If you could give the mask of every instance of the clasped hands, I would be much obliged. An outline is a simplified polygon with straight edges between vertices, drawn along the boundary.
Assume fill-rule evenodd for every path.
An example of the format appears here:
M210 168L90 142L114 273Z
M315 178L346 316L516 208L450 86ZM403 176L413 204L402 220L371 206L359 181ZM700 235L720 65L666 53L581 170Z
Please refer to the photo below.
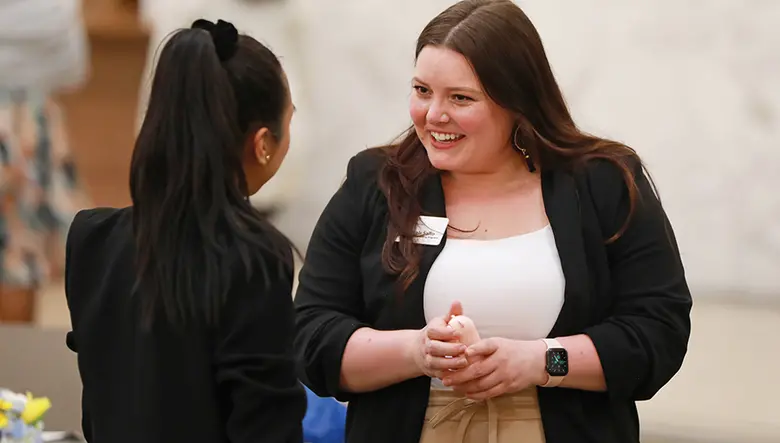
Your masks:
M416 365L426 375L441 379L445 385L473 400L484 400L508 393L518 392L529 387L546 383L548 377L545 370L545 356L546 347L541 340L531 341L520 341L496 337L482 339L468 347L460 341L460 333L447 325L447 321L453 316L464 314L460 302L454 302L447 316L434 319L420 331L412 350Z

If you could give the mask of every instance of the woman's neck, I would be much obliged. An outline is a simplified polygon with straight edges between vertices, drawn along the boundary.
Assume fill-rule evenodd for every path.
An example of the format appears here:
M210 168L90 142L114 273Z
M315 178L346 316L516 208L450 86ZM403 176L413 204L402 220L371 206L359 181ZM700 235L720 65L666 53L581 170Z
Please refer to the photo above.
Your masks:
M517 159L520 161L506 161L490 171L469 173L453 171L447 171L442 174L442 184L448 191L476 195L496 195L500 193L512 192L523 189L533 183L538 183L540 176L539 172L532 173L528 170L527 165L523 159Z

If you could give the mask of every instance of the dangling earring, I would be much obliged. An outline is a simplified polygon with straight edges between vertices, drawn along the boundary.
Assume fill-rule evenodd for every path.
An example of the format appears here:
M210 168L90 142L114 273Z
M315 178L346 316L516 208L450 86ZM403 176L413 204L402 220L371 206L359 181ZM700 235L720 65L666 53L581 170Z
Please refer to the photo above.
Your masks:
M527 164L528 170L532 173L536 171L536 168L533 161L525 148L522 147L517 141L517 136L520 126L518 125L515 130L513 135L512 142L513 148L519 151L524 158Z

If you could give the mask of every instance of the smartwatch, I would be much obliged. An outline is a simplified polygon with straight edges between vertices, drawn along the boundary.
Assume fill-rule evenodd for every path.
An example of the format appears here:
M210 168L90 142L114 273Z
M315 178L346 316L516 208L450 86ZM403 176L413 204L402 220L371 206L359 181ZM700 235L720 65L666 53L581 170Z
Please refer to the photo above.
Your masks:
M555 387L559 385L567 374L569 369L568 364L568 354L566 349L555 339L545 339L543 340L547 347L546 354L546 371L549 377L547 382L540 387Z

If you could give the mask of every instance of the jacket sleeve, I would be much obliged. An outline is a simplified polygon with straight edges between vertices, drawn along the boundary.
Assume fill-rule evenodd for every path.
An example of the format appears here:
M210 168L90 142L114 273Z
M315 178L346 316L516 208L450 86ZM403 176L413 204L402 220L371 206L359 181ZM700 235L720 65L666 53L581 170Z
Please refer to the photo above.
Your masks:
M80 210L74 217L69 227L65 247L65 267L64 271L65 287L65 295L71 317L73 316L73 310L71 306L72 301L71 296L73 292L73 281L78 278L81 270L76 270L77 260L75 256L80 251L83 240L83 232L89 228L84 226L86 222L96 211L94 210ZM87 397L86 391L82 386L82 400L81 404L82 412L82 417L81 421L83 438L88 442L93 442L91 427L91 416L88 404L89 400ZM71 318L72 329L66 333L65 342L66 347L75 353L78 353L78 346L74 327L76 323L75 319Z
M662 207L640 165L636 163L634 171L639 192L636 208L623 235L616 241L606 246L610 269L613 303L608 317L601 323L589 328L585 332L592 340L600 358L610 396L617 399L644 400L652 398L679 370L685 357L691 328L690 315L692 300L685 278L683 266L671 226ZM622 227L629 212L629 194L619 169L613 165L605 162L599 162L588 170L589 187L602 227L604 237L609 238Z
M351 159L348 166L346 179L329 202L318 220L309 243L304 263L299 275L299 283L295 298L297 328L296 347L299 362L302 366L302 378L307 386L319 396L331 396L343 401L349 401L349 394L340 388L340 378L342 358L348 340L356 330L367 325L362 321L364 309L360 257L366 235L366 229L363 222L365 209L364 198L367 180L363 180L365 153Z
M300 442L302 438L302 423L306 410L306 394L297 377L293 347L294 331L294 312L292 304L292 270L279 272L256 273L253 277L230 290L222 312L220 324L215 335L214 362L215 376L218 388L230 405L226 410L226 430L229 441L237 443L262 442L287 443Z

